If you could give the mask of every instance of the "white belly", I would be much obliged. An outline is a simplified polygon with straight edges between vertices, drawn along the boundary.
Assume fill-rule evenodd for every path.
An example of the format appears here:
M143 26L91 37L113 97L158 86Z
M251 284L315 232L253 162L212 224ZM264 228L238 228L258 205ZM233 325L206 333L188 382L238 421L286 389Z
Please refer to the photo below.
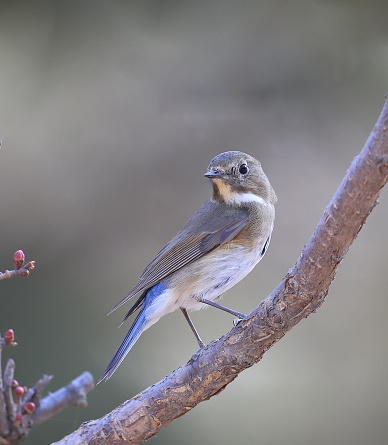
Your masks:
M182 307L193 310L198 310L208 305L199 302L198 299L202 297L208 300L214 301L250 273L255 266L262 258L261 251L254 252L247 255L247 249L242 246L237 249L235 248L230 251L230 255L223 257L218 256L217 261L213 258L206 259L201 265L196 283L195 289L190 289L188 293L183 292L183 298L179 302Z
M165 290L153 299L146 312L146 317L149 321L147 328L153 324L166 314L172 312L181 307L190 310L198 310L208 306L198 300L201 298L214 301L246 276L262 258L262 246L256 250L248 249L242 246L238 246L231 249L223 249L221 252L217 250L194 262L184 267L166 279L164 282L166 286Z

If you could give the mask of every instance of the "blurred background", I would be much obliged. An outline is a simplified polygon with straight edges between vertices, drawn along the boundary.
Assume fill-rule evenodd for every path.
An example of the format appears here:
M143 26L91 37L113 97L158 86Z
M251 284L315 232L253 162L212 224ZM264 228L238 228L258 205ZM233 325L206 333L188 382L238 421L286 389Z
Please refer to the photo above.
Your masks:
M388 2L286 0L139 1L76 0L0 2L0 199L0 271L12 267L13 252L23 248L28 260L36 259L36 268L29 278L1 281L0 330L14 329L20 346L3 351L3 367L9 357L16 359L16 377L20 384L32 386L44 372L56 376L48 389L54 392L87 369L98 379L123 338L130 323L117 329L129 305L106 318L106 313L134 287L145 266L211 194L211 186L203 176L211 159L220 152L237 149L258 157L278 196L276 224L268 253L257 269L224 297L224 304L247 314L276 287L298 257L354 157L360 152L380 113L388 86ZM383 191L380 202L343 262L323 307L295 328L266 354L262 362L245 372L223 392L171 424L151 441L156 444L366 444L385 444L388 433L388 400L387 315L388 195ZM70 408L34 429L25 444L48 444L75 430L81 422L100 417L188 361L198 346L181 313L173 313L145 332L112 379L90 392L88 408ZM231 329L233 317L213 309L192 314L194 322L205 341L215 340Z

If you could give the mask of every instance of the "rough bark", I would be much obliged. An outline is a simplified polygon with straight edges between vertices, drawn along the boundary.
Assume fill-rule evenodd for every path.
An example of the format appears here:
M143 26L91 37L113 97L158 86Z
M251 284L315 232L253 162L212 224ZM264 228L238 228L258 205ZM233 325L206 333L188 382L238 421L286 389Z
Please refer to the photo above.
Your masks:
M277 288L250 314L249 319L242 322L225 336L211 343L194 355L190 361L159 382L143 391L102 418L82 424L78 430L56 443L61 444L137 444L142 443L153 436L175 419L185 414L201 402L219 393L245 369L258 362L266 351L300 321L321 306L328 293L329 286L334 278L339 265L376 204L381 189L388 180L388 105L386 101L379 119L364 148L352 163L340 186L325 211L318 225L297 262Z

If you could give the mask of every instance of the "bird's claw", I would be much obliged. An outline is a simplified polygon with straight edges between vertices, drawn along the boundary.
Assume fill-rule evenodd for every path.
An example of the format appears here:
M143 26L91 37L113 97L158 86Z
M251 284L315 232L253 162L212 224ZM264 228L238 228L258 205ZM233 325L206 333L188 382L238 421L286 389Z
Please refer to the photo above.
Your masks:
M246 319L244 318L235 318L233 321L234 326L237 327L237 325L242 321Z

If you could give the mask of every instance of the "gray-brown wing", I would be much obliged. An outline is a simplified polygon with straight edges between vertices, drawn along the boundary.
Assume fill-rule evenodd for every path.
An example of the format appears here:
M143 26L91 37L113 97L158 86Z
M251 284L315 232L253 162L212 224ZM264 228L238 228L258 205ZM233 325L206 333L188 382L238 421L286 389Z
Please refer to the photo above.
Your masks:
M189 263L200 258L219 246L231 240L241 232L248 222L248 215L244 212L237 212L237 215L227 215L223 217L217 217L212 221L207 223L206 231L201 231L195 233L191 233L184 230L176 235L157 255L151 263L147 266L135 288L108 313L110 314L115 310L138 293L147 289L155 285L171 274L178 270Z

